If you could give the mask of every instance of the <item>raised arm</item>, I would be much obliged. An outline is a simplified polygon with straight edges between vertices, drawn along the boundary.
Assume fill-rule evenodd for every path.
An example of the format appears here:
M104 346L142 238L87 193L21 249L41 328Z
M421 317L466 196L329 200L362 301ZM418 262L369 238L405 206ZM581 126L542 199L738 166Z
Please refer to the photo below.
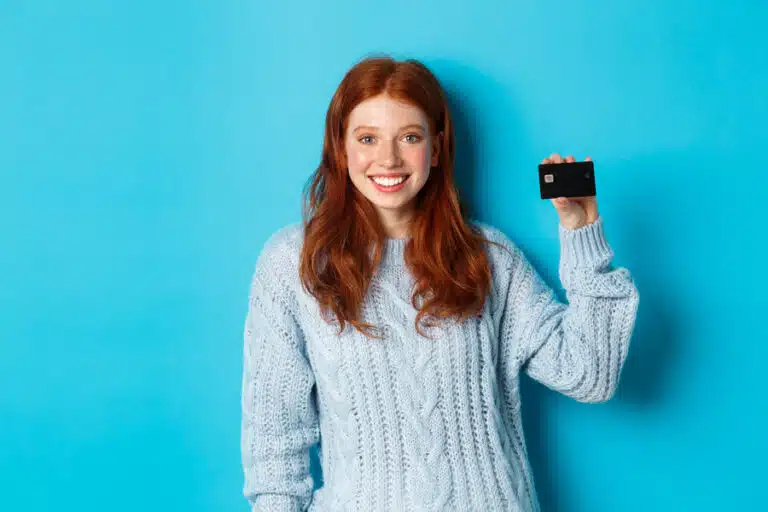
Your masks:
M497 251L497 267L506 275L505 289L499 301L500 307L499 335L503 357L514 357L517 363L509 367L522 368L529 376L548 387L582 402L602 402L611 398L615 392L626 356L635 322L639 299L638 290L626 268L610 269L613 253L605 238L603 220L601 216L593 223L573 231L559 226L561 248L560 277L566 292L568 304L559 303L553 291L543 280L520 249L499 232L496 236L509 251Z

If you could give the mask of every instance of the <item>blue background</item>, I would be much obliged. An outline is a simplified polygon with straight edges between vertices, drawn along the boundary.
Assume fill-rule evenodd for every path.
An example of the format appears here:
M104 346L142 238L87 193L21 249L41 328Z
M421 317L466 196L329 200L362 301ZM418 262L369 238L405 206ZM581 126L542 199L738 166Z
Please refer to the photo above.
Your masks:
M320 158L325 109L343 73L361 57L378 52L424 60L445 84L457 121L459 178L477 217L499 227L519 243L559 293L557 219L550 202L539 200L536 164L551 152L595 158L600 208L617 264L630 268L642 293L638 322L618 395L605 405L582 405L525 380L524 423L544 511L755 510L763 506L768 412L765 396L766 327L766 118L768 5L763 1L491 1L289 2L230 1L18 2L0 0L0 509L10 511L245 510L239 449L242 332L250 275L264 240L278 227L300 219L300 190Z

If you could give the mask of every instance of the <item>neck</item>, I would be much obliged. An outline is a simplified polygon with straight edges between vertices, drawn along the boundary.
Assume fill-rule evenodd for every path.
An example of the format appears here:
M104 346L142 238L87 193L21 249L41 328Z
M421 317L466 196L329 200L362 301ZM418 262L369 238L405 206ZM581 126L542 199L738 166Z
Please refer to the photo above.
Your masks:
M386 233L387 237L391 239L404 239L408 237L410 233L410 227L413 216L413 208L405 210L399 210L379 209L379 217Z

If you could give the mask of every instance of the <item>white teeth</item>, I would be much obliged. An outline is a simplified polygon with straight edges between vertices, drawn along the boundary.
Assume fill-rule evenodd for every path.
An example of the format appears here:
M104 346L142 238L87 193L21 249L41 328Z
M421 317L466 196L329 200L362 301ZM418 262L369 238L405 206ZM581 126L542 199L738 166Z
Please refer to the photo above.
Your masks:
M400 176L402 177L392 178L376 177L372 177L373 181L380 185L389 187L397 185L403 182L406 178L406 176Z

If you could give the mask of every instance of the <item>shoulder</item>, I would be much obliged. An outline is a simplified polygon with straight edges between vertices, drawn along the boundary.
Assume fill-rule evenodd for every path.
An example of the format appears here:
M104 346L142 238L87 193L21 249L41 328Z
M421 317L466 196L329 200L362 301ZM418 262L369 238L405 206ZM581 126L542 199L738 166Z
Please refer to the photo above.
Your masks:
M512 242L500 229L485 222L473 220L469 223L475 230L479 232L488 239L495 242L508 244Z
M512 266L523 255L519 247L500 229L484 222L473 220L470 223L476 231L480 234L489 242L485 244L486 251L493 270L500 270Z
M272 233L264 243L256 260L254 277L260 277L270 280L279 280L285 284L289 284L298 279L298 268L303 241L304 229L301 221L283 226Z
M303 240L304 230L302 222L297 222L283 226L272 233L267 239L262 249L260 256L271 256L289 253L300 252Z

